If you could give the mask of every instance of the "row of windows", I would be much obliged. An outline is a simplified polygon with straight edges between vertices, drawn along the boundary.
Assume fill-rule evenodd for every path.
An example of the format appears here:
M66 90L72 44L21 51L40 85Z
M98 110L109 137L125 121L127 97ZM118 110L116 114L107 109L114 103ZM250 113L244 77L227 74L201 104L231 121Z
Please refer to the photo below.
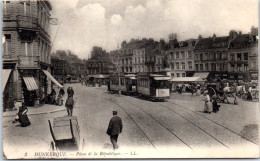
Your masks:
M134 49L133 54L138 55L144 55L145 54L145 50L143 49L141 50L135 50Z
M186 65L185 62L180 62L182 63L177 62L173 64L171 64L171 69L175 69L176 67L176 71L177 70L181 69L184 70L186 69ZM188 61L188 69L192 69L193 68L192 61Z
M242 53L244 54L240 53L231 53L230 55L230 59L231 61L235 61L248 60L248 53Z
M48 43L43 40L39 38L38 39L38 51L40 58L41 61L45 62L49 62L50 60L50 55L51 47Z
M149 79L147 78L141 78L137 80L137 85L140 87L144 87L149 88Z
M204 64L195 64L196 71L227 71L228 69L228 64L226 63L213 63L209 64L207 62L204 66ZM230 64L230 67L231 71L248 71L248 64L236 64L238 65L234 64Z
M217 60L215 59L220 60L226 60L227 58L227 53L225 52L218 52L214 53L205 53L195 54L195 58L194 59L195 61L200 60L200 61L207 60Z
M176 72L176 77L181 77L179 76L185 77L187 75L184 73L177 73ZM173 78L175 76L173 72L172 74L171 74Z
M189 58L193 58L192 54L193 54L192 50L189 50L189 52L188 50L186 54L185 51L182 51L170 52L170 58L171 60L176 59L182 59Z

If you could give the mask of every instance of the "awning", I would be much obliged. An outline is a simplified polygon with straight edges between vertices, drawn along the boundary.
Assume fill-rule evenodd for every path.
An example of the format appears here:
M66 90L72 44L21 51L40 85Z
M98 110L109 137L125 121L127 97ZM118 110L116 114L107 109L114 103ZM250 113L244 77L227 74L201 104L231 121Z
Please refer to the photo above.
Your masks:
M26 85L27 89L27 90L32 91L33 90L37 90L38 88L38 87L35 80L33 76L28 75L24 75L26 76L23 76L23 79Z
M88 79L92 77L95 78L109 78L110 75L96 74L98 75L88 75L87 78Z
M202 79L206 79L208 77L209 73L208 72L205 72L201 73L196 73L192 76L195 77L201 77Z
M199 77L175 77L173 78L169 81L176 82L197 82L206 81L204 80L203 80Z
M170 80L171 77L154 77L155 80Z
M10 74L12 70L13 69L2 69L2 92L3 92L8 81Z
M47 70L43 70L43 71L49 79L52 79L50 80L58 86L58 87L63 88L63 86L50 74Z

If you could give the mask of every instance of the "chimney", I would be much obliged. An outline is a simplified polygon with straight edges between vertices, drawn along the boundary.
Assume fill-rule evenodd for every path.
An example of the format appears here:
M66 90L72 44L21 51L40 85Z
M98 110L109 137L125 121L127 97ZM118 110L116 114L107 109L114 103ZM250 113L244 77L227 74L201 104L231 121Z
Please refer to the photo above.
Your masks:
M229 39L232 40L239 34L234 30L230 30L229 35Z
M253 26L251 28L251 33L250 34L254 36L258 36L258 28Z
M214 32L213 37L213 41L215 41L216 35Z
M239 31L239 35L243 34L242 33L242 31Z
M201 40L202 38L201 34L200 36L199 34L198 39Z

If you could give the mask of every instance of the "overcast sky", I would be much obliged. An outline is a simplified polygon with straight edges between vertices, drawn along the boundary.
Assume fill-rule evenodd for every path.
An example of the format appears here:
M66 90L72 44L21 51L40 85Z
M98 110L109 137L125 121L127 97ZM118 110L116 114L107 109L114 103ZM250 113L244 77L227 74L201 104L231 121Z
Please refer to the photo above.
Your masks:
M258 26L258 0L56 0L52 2L53 7L52 16L59 19L60 25L52 26L52 40L57 32L53 47L54 51L60 49L71 50L81 58L87 58L91 50L94 45L100 46L108 51L115 49L124 40L128 41L132 38L153 38L156 40L163 38L168 42L168 34L173 33L177 33L178 39L181 40L192 38L197 38L200 33L204 37L213 36L214 32L218 36L223 36L228 35L229 30L233 29L247 33L250 31L251 26Z

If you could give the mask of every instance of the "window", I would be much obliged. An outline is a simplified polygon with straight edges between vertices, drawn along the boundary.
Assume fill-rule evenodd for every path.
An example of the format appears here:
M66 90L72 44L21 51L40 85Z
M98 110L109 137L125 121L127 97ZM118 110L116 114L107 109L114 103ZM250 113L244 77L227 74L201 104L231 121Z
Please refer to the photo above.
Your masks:
M182 69L185 69L185 64L186 63L182 62Z
M182 73L182 77L185 77L185 73Z
M238 71L242 71L241 70L242 65L241 64L237 64L237 67Z
M241 61L241 53L237 53L237 60L240 61Z
M248 64L244 64L244 71L248 71Z
M179 63L176 63L176 69L179 70Z
M231 61L234 61L234 53L231 53L230 56Z
M248 60L248 53L244 53L244 60Z
M3 55L11 55L11 34L4 34L5 40L5 42L3 44Z
M203 61L203 54L200 54L200 60Z
M196 70L197 71L199 71L198 66L198 64L195 64Z
M174 55L173 53L174 52L170 52L171 58L172 60Z
M176 59L179 59L179 52L176 52Z
M200 71L203 71L203 64L200 64Z
M208 53L205 53L205 55L204 60L208 60Z
M192 58L192 51L190 49L188 52L188 58Z
M177 77L180 77L180 73L177 73Z
M216 56L217 55L216 57L218 61L220 58L220 52L217 52Z
M192 62L190 60L188 63L188 68L191 69L192 69Z
M174 64L171 64L171 69L174 69Z
M224 52L222 54L222 59L225 60L227 59L227 54L228 53Z
M208 63L206 63L205 66L205 70L208 71L209 69Z
M160 67L158 67L158 72L160 72Z
M183 59L185 59L185 55L184 51L181 51L182 60Z
M195 54L195 61L199 60L198 59L198 54Z
M3 14L6 15L10 15L12 11L10 3L10 1L7 1L3 0L2 9Z
M216 71L216 64L214 63L212 63L211 66L212 71Z

